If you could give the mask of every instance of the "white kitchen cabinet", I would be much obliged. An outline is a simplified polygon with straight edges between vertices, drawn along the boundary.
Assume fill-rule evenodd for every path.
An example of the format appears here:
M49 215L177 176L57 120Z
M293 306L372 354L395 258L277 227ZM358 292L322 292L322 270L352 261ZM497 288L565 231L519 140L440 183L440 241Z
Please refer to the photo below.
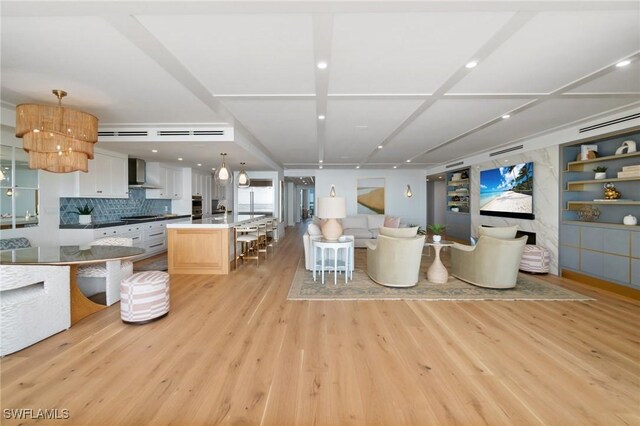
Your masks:
M113 155L95 152L94 159L89 160L89 172L75 172L66 174L63 178L64 182L60 188L60 196L65 197L117 198L128 198L128 185L127 181L128 165L126 156Z
M146 191L146 198L151 199L180 199L183 197L182 180L182 170L178 168L174 168L160 163L147 163L146 173L147 175L147 183L160 187L160 189L150 189Z
M110 227L101 228L73 229L60 229L60 240L62 245L81 245L90 243L92 241L107 237L122 237L131 238L134 246L145 249L145 253L137 257L136 260L152 256L161 253L167 249L167 242L166 225L170 223L187 223L191 222L191 217L171 219Z

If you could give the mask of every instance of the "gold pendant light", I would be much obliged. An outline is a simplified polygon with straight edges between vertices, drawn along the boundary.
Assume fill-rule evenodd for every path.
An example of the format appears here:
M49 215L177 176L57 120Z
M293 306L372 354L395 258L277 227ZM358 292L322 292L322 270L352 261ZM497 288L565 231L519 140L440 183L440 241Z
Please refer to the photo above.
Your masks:
M88 159L93 159L93 151L94 145L97 141L98 125L98 119L90 114L61 106L61 99L68 94L61 90L52 90L53 94L58 98L58 106L31 104L21 104L16 107L16 136L23 139L23 149L29 153L29 167L33 169L41 169L57 173L66 173L76 171L88 172Z

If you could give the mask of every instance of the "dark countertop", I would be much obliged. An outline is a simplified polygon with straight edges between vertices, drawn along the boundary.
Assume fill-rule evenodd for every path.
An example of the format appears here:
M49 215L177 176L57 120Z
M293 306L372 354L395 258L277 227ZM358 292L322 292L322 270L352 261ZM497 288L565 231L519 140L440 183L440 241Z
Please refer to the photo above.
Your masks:
M163 216L161 215L154 218L147 219L143 220L123 220L115 222L99 222L87 224L60 224L58 229L96 229L110 227L122 226L139 224L149 222L163 221L182 218L189 218L192 216L190 215Z

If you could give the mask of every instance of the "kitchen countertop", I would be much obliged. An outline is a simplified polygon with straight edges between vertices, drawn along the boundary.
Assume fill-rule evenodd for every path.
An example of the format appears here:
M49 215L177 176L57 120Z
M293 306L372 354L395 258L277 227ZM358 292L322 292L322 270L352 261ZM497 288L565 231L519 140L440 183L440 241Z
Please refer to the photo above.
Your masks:
M160 215L154 218L147 219L143 220L123 220L115 222L98 222L87 224L60 224L58 229L97 229L101 228L122 226L139 224L149 222L163 221L182 218L189 218L192 216L189 214L187 215L180 215L168 216Z
M238 225L255 220L261 219L267 217L264 215L216 215L212 217L208 217L198 220L194 220L190 223L174 223L166 225L168 229L220 229L231 228Z

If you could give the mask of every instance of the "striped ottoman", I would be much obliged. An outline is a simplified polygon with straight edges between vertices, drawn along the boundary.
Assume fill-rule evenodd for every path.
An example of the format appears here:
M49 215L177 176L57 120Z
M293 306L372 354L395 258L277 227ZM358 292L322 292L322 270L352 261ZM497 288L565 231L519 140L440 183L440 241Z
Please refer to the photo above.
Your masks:
M550 258L550 254L549 250L541 246L535 245L525 245L522 256L519 268L522 271L534 273L549 273Z
M170 304L169 281L169 273L158 271L146 271L134 274L126 279L122 280L120 288L121 302L121 318L123 322L139 324L146 323L160 318L168 314Z

